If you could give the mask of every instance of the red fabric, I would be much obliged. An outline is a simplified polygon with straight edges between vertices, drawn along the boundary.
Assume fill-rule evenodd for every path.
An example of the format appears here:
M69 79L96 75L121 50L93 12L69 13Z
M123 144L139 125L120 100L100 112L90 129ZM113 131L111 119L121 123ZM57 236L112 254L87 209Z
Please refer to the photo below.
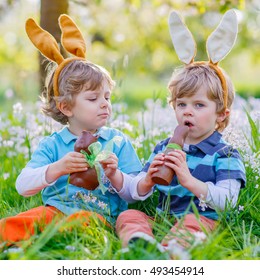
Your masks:
M0 220L0 241L3 242L5 241L10 242L15 242L29 239L31 235L34 235L35 225L39 225L39 229L43 230L45 226L52 222L55 217L59 215L64 215L54 207L50 206L40 206L18 214L16 216L8 217L4 218Z
M140 211L130 209L132 210L127 210L120 214L117 220L116 225L116 231L118 235L122 242L123 247L126 247L130 239L133 234L138 232L147 234L152 237L154 237L151 224L152 218L148 216L144 213ZM203 216L199 216L199 222L194 214L187 214L184 219L179 222L175 223L171 229L169 234L165 237L161 243L165 246L167 245L168 241L174 238L183 246L187 246L187 243L182 238L178 238L178 233L181 233L185 240L185 236L189 236L187 232L191 233L207 231L209 232L213 230L216 225L216 221L207 218Z
M35 232L35 226L38 226L39 230L43 231L48 224L55 220L58 221L66 216L63 213L54 207L50 206L40 206L18 214L16 216L8 217L4 218L0 220L0 242L14 243L19 241L28 240ZM97 218L103 223L108 226L111 226L106 222L105 218L98 214L93 212L82 210L66 217L65 221L70 222L74 220L80 221L84 227L89 225L90 217Z
M209 232L213 231L216 225L216 221L205 217L205 216L200 215L198 219L194 214L187 214L171 228L170 233L164 239L161 243L163 244L161 245L167 245L168 241L174 238L174 239L178 241L178 243L185 247L189 246L189 244L188 240L190 239L190 235L187 233L204 232Z
M119 237L122 242L123 247L126 247L131 237L134 233L139 232L144 233L152 237L153 237L151 221L152 221L152 218L148 216L144 213L138 210L131 209L125 211L121 213L117 219L116 224L116 231Z

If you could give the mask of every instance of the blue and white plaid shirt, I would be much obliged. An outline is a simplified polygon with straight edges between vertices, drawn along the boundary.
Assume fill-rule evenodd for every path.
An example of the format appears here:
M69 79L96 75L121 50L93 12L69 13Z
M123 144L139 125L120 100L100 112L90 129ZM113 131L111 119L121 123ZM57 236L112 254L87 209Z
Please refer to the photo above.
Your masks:
M243 164L239 152L223 140L222 136L219 132L215 131L210 137L195 145L189 145L187 152L185 149L187 164L192 176L204 182L210 182L216 185L218 181L231 180L241 180L241 187L245 187L246 178L244 165ZM200 201L192 192L180 185L176 176L175 175L170 185L170 186L155 185L159 192L159 203L157 207L157 211L169 211L169 213L177 216L181 216L185 213L193 212L191 205L191 201L193 201L197 208L200 214L212 219L218 219L218 216L215 210L209 207L202 209L201 205L199 207ZM147 172L156 154L161 153L165 150L170 138L167 138L156 145L156 146L148 161L145 165L142 171Z

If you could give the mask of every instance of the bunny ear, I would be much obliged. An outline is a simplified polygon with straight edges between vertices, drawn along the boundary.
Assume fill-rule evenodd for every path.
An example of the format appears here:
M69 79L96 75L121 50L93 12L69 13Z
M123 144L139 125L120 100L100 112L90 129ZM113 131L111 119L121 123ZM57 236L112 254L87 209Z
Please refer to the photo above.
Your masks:
M179 58L183 63L188 64L192 62L196 54L196 44L191 33L178 14L174 11L172 11L169 18L169 26L171 38L176 52Z
M222 60L230 51L233 47L237 36L238 30L238 24L236 14L234 10L228 10L224 15L220 23L213 33L208 37L206 45L208 54L208 56L211 62L215 64Z
M26 22L25 28L28 36L29 38L35 46L44 56L60 65L64 59L60 52L59 46L58 45L54 37L48 32L44 30L31 18L29 18Z
M85 58L86 49L86 45L83 37L82 34L73 20L67 15L64 14L59 17L59 24L62 31L62 35L61 40L63 47L69 52L74 55L78 57Z

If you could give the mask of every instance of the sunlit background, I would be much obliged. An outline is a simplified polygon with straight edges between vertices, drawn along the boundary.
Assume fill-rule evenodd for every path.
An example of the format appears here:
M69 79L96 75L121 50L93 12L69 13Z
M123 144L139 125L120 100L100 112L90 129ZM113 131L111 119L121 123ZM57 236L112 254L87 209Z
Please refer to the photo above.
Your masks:
M197 1L171 0L167 1L153 0L137 1L115 0L111 1L99 0L93 1L25 0L2 0L0 4L0 107L1 112L11 107L14 102L36 102L40 93L38 52L28 39L24 29L25 20L29 17L33 17L39 23L44 5L50 6L56 3L68 2L68 14L76 21L83 33L87 44L87 58L95 63L103 65L110 71L118 86L115 91L115 99L120 102L124 101L133 109L139 109L143 106L145 99L156 96L165 101L167 94L166 86L173 69L181 65L175 53L171 42L167 24L168 15L172 9L178 10L183 16L196 41L198 48L196 60L206 60L207 56L205 47L206 39L218 24L224 12L230 8L235 8L239 22L239 33L235 47L227 57L221 62L221 66L226 70L233 80L238 94L246 98L249 96L260 97L260 51L260 2L256 0L245 1L241 0L225 1ZM51 13L43 20L52 26L58 22L51 22Z

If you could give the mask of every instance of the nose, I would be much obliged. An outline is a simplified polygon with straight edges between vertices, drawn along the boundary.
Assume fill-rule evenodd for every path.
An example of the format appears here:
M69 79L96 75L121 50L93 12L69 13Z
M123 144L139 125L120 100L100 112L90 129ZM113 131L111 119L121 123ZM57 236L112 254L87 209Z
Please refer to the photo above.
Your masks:
M103 98L100 105L101 108L107 108L108 107L109 101L105 98Z
M185 116L192 116L193 115L193 111L191 106L186 105L186 106L183 113L184 113Z

